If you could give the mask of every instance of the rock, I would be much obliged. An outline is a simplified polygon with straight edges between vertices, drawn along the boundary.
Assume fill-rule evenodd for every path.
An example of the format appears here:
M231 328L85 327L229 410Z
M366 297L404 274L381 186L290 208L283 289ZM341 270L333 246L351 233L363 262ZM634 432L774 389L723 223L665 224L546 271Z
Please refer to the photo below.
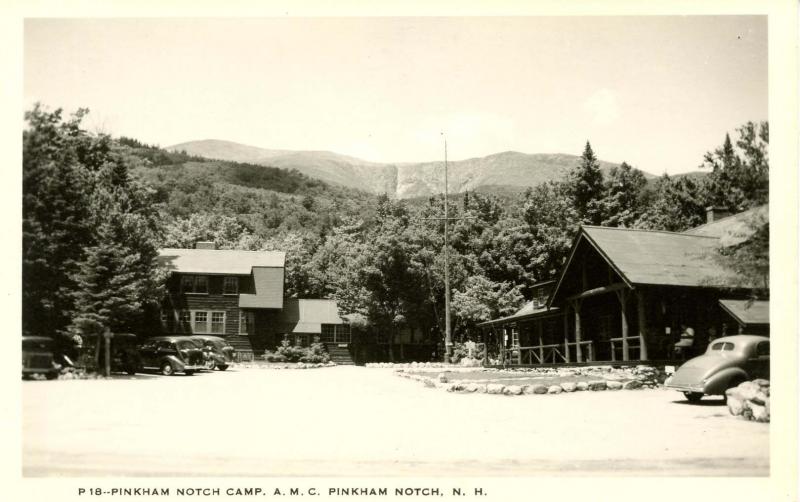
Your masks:
M744 382L737 387L740 398L744 400L750 400L754 399L756 395L760 390L759 386L753 382Z
M576 391L577 387L577 384L573 382L566 382L561 384L561 388L562 388L564 392L572 392Z
M576 384L576 390L581 391L583 391L588 390L589 385L588 383L584 381L581 381Z
M501 384L488 384L487 387L487 394L502 394L505 388L505 386Z
M548 389L548 394L559 394L564 391L563 390L561 386L559 385L551 385Z
M611 381L618 381L623 379L623 377L621 375L617 374L611 374L606 376L606 380Z
M477 391L478 389L478 385L474 383L470 383L465 385L463 391L472 393Z
M476 384L476 393L487 393L487 385L483 384Z
M597 380L593 381L588 382L588 390L595 391L601 391L606 389L607 388L606 381L602 380Z
M735 416L738 416L742 414L744 410L744 404L742 400L738 399L738 396L733 394L727 394L727 405L730 413Z
M764 392L760 391L756 393L756 394L751 400L751 402L755 403L755 404L763 406L768 399L768 397Z
M509 385L511 386L506 386L504 390L503 391L504 394L509 395L521 395L522 393L522 388L521 386L513 385Z
M628 390L640 389L643 385L641 381L637 380L632 380L623 384L623 389Z
M621 382L613 380L611 380L606 382L606 386L608 390L619 390L623 388L623 384Z
M765 406L757 405L759 404L749 403L749 408L751 412L750 417L751 420L759 422L770 422L770 417Z
M536 394L546 394L548 391L548 387L544 385L540 384L535 384L537 385L533 385L532 393Z
M449 383L444 386L444 387L447 392L454 392L461 391L464 389L463 388L462 384L456 383Z
M424 386L432 388L436 386L434 381L433 380L429 378L425 378L423 381Z

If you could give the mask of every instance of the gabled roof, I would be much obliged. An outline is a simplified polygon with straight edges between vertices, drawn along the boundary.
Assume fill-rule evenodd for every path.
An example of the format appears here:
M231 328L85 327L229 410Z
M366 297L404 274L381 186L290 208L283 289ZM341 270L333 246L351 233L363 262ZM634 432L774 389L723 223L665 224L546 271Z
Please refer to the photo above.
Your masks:
M731 216L687 230L683 234L712 237L720 238L722 246L728 246L737 244L745 240L752 235L754 229L751 224L761 219L767 219L769 214L769 205L765 204Z
M285 300L284 308L282 312L281 319L286 324L292 325L291 333L304 333L321 334L321 324L343 324L346 322L339 316L337 302L331 299L299 299L291 298Z
M181 273L214 274L243 275L250 275L253 267L285 267L285 252L267 251L217 250L164 248L159 251L159 263L166 267L169 271Z
M733 273L724 267L717 258L719 238L668 232L606 227L583 226L578 239L585 238L618 272L628 284L707 287L728 287L735 284Z
M255 294L239 294L239 308L262 308L281 309L283 305L284 268L280 267L270 267L254 266L252 269L253 280L255 289Z
M770 323L769 312L769 301L731 300L733 299L721 299L719 302L722 308L727 312L740 324L745 325L766 325Z

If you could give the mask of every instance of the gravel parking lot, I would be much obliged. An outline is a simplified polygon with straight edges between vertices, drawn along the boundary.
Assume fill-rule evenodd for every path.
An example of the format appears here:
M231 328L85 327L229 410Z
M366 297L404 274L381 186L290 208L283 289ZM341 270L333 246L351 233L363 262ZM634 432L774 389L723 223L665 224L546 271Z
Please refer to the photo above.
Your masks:
M769 475L769 425L734 419L720 400L710 400L690 406L679 393L660 389L515 397L448 393L394 376L392 370L352 367L302 370L244 368L185 376L139 375L108 380L23 382L23 468L25 476L92 476L123 475L146 476L324 476L483 475L487 476L616 474L623 475Z

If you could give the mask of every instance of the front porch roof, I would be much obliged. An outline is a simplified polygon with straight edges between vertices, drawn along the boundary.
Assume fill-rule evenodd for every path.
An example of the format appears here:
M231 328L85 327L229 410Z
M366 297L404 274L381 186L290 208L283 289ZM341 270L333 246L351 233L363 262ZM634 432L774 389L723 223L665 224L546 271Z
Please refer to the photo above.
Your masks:
M769 308L769 301L761 301L722 299L719 302L720 306L738 322L741 326L766 325L770 325Z
M560 308L554 307L549 309L545 307L535 307L533 301L529 302L514 314L500 318L483 322L476 325L478 327L486 327L501 324L505 324L544 317L551 315L555 315L560 313Z

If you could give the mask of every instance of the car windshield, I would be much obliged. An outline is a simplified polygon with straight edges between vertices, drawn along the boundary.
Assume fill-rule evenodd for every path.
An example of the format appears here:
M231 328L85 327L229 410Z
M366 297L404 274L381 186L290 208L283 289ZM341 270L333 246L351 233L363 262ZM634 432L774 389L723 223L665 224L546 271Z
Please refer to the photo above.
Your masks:
M734 348L734 344L730 342L717 342L711 346L711 350L718 351L732 351Z
M188 340L181 340L175 342L176 346L181 350L193 349L198 348L197 344L195 342Z

